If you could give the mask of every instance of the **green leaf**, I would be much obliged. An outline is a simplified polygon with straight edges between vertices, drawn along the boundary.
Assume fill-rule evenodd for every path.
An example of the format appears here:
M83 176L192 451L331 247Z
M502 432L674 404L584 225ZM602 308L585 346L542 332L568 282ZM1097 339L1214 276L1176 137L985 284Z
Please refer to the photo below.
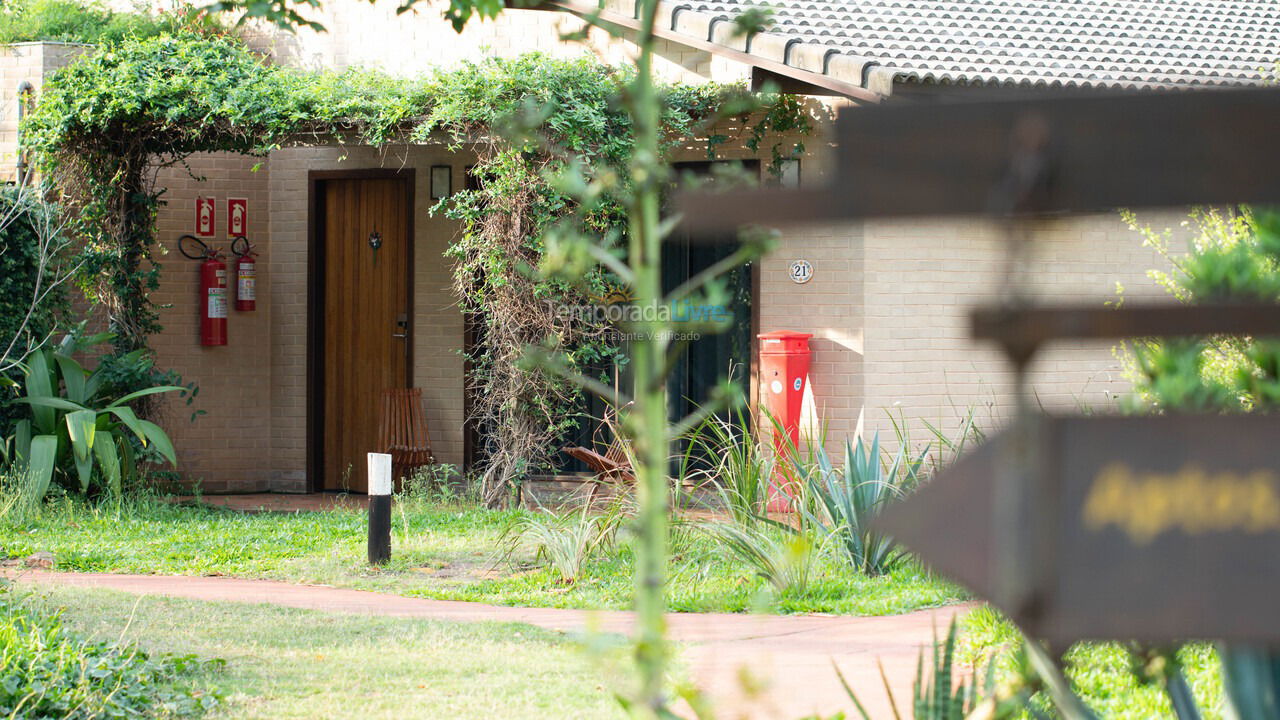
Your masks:
M98 466L104 477L114 497L119 497L121 493L121 470L120 461L116 451L116 444L109 438L95 444L94 451L98 461Z
M131 481L136 481L138 478L137 464L132 444L122 437L119 448L122 462L121 468L122 472L122 477Z
M62 398L54 397L32 397L28 398L17 398L14 403L30 405L34 408L53 408L74 411L89 411L89 409L77 403Z
M177 467L176 455L172 443L164 430L154 423L144 420L139 420L138 423L142 428L147 440L154 444L155 448L173 467Z
M90 410L79 410L66 415L66 423L75 459L79 462L90 459L96 431L97 413Z
M123 396L106 407L109 409L120 406L133 400L142 397L167 392L182 391L186 388L179 386L167 385L143 389Z
M86 373L83 367L71 357L55 353L54 358L61 373L63 382L65 386L67 399L83 405L86 401Z
M31 456L32 434L31 421L27 418L14 423L14 435L15 447L14 445L15 459L19 462L28 462Z
M51 372L45 351L32 353L25 376L25 389L28 400L53 397L53 392ZM53 432L56 421L56 416L52 407L46 406L33 405L33 417L36 427L43 432Z
M93 460L92 456L86 458L82 460L73 456L81 493L87 493L91 484L92 476Z
M88 376L86 382L84 391L87 403L90 398L91 399L96 397L102 382L103 376L103 369L100 367Z
M148 440L139 419L131 408L126 406L122 407L111 407L106 410L114 415L138 437L144 447L147 445Z
M32 499L42 499L46 493L51 481L56 464L57 448L57 437L52 435L40 435L30 439L30 453L28 457L27 468L28 480L32 485Z

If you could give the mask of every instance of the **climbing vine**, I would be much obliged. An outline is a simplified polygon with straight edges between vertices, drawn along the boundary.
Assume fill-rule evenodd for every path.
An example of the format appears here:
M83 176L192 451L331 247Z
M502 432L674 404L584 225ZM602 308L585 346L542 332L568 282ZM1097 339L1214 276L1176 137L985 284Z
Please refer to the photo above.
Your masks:
M149 294L157 287L159 267L154 259L156 213L165 192L154 182L156 168L182 164L194 152L224 151L263 156L282 146L331 143L388 144L439 142L475 150L477 187L458 193L435 209L461 221L462 231L450 250L459 304L481 326L473 358L474 420L495 434L486 463L486 495L495 503L526 474L547 465L553 444L575 417L577 393L548 371L519 361L528 345L553 345L581 368L609 361L615 356L601 328L556 312L556 306L587 302L614 279L599 269L574 282L544 276L535 270L567 222L617 248L625 247L626 213L619 203L634 145L629 116L617 105L629 73L588 59L559 60L537 55L471 64L410 79L363 71L312 73L271 65L232 38L179 34L109 45L52 76L22 134L46 178L67 203L79 209L85 244L81 282L88 296L103 307L122 351L142 347L160 325ZM794 96L754 96L737 85L664 86L662 124L669 151L699 142L711 157L734 138L753 151L770 137L774 164L804 149L800 143L776 140L780 132L802 137L811 131L808 114ZM584 209L578 187L564 187L567 181L598 189Z

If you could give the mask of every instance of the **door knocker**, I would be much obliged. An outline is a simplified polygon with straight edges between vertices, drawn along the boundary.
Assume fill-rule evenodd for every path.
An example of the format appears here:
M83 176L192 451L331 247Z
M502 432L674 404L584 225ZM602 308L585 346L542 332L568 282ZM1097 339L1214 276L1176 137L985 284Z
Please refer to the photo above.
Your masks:
M382 245L382 237L376 229L368 236L368 243L374 254L374 263L376 266L377 258L377 254Z

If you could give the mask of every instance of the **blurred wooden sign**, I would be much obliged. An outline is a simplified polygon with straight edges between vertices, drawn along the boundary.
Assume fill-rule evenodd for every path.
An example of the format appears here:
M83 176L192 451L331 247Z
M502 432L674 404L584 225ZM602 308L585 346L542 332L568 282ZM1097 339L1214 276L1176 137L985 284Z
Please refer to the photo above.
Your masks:
M1280 416L1201 416L1041 418L1031 454L1038 459L1038 477L1029 480L1042 496L1027 496L1018 523L998 522L997 473L1008 467L1010 433L1001 434L963 458L902 503L888 507L875 522L938 571L997 601L1009 570L1000 561L1001 543L1020 543L1034 564L1025 569L1031 594L1019 607L1001 607L1031 636L1062 644L1084 639L1125 639L1157 643L1192 638L1280 641L1280 465Z
M688 194L676 198L687 230L723 230L748 224L799 222L891 216L1087 212L1100 212L1118 208L1280 200L1280 132L1280 88L1152 92L1081 92L1047 98L1045 94L1012 93L994 100L920 104L885 104L842 108L835 127L839 155L833 178L825 188Z

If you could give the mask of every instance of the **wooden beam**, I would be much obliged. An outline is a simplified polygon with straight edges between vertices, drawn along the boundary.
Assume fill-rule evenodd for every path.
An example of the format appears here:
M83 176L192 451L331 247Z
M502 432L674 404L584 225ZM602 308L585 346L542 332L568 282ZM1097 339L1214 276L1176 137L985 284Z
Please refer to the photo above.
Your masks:
M1280 201L1280 88L1079 94L1056 98L845 108L837 119L838 173L831 187L818 191L824 206L792 197L811 221L885 216L990 215L1104 212L1119 207L1173 207L1199 204ZM737 194L685 196L676 202L699 228L794 221L799 211L757 191Z
M971 336L976 339L999 343L1013 358L1025 360L1042 345L1058 340L1113 340L1138 337L1180 337L1222 335L1237 335L1257 337L1280 337L1280 304L1255 302L1219 303L1185 305L1174 303L1148 304L1129 304L1116 308L1090 306L988 307L975 309L971 315Z

